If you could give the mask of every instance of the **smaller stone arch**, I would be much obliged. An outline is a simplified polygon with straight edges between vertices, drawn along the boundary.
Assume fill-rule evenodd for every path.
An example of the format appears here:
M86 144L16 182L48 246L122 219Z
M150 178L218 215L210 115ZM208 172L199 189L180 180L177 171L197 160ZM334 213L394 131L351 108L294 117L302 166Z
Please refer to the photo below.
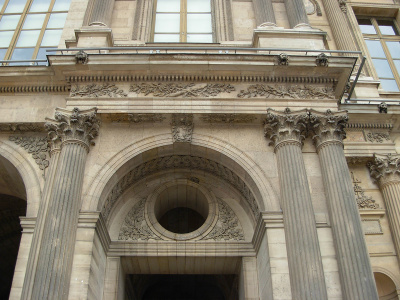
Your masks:
M374 271L374 275L376 286L378 291L378 295L380 300L395 300L399 299L398 284L399 283L396 284L395 282L386 270L379 269L379 271Z

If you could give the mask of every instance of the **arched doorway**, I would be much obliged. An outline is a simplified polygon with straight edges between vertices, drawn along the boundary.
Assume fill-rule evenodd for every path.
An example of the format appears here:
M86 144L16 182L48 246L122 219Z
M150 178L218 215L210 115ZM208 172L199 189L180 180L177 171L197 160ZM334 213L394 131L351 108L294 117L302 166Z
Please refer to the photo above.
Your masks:
M0 156L0 299L8 299L10 292L20 243L22 232L19 216L25 216L27 207L26 198L26 191L21 176L15 167L7 160L4 157Z
M399 295L397 294L397 290L395 285L391 278L388 276L380 272L375 272L374 275L379 297L380 300L395 300L399 299Z

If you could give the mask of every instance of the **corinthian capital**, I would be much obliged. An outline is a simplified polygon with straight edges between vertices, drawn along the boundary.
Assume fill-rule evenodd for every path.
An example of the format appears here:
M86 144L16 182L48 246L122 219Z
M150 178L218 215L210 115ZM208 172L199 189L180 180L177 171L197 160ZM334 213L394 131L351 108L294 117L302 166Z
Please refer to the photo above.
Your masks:
M65 109L57 108L55 114L55 120L47 119L45 126L48 131L48 138L51 149L54 150L61 147L65 143L76 143L85 147L89 151L90 145L94 145L94 139L98 134L100 121L96 115L97 108L81 111L77 108L75 108L71 111Z
M271 140L271 145L275 146L275 150L276 148L284 143L296 143L301 146L303 141L305 137L308 119L309 118L307 109L291 112L289 108L286 108L284 112L281 112L270 109L267 110L267 116L264 122L264 130L265 136Z
M331 143L338 143L343 144L342 142L346 135L344 128L348 120L348 116L346 111L332 112L330 109L325 112L319 112L314 110L310 110L310 129L314 142L316 146L317 150L322 146Z
M396 155L389 154L385 155L374 154L374 161L368 164L371 176L377 181L380 186L383 186L389 183L396 182L400 182L400 155L396 154Z

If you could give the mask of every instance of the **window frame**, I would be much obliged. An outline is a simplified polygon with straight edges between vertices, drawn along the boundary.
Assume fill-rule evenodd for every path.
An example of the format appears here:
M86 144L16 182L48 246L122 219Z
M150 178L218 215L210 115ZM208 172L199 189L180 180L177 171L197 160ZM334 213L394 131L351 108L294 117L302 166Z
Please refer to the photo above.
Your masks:
M382 47L386 60L388 63L394 79L397 85L398 91L385 90L381 84L381 87L385 93L400 93L400 71L395 65L394 61L400 59L393 59L393 58L386 43L392 41L400 43L400 27L396 19L391 17L374 16L360 15L356 15L358 28L361 34L366 52L366 55L369 61L370 66L373 68L374 77L378 79L393 79L388 77L379 77L377 71L373 62L374 57L371 55L370 51L366 42L368 40L375 41L379 41ZM392 22L396 33L395 35L386 35L381 33L379 26L378 21L388 21ZM374 34L363 33L359 25L359 20L369 20L374 29L376 33Z
M188 16L187 7L187 0L180 0L180 25L179 38L179 42L154 42L155 32L155 28L157 9L157 0L154 0L153 5L153 13L151 27L151 36L150 38L152 43L160 43L164 44L173 43L192 43L187 41L187 14ZM203 43L205 44L209 44L216 43L215 19L214 12L215 11L214 6L214 1L210 0L211 13L211 27L212 41L209 43ZM193 42L194 44L199 43L203 42ZM205 33L208 34L210 33Z
M20 16L19 20L16 27L15 27L13 35L4 56L1 60L7 60L10 62L2 64L17 65L29 65L29 63L13 63L12 57L16 49L27 49L32 48L34 49L31 57L23 60L29 60L33 62L39 59L38 56L40 49L49 49L53 48L56 49L59 45L51 46L41 46L46 30L63 30L65 26L65 22L62 27L52 28L47 28L50 19L53 14L68 14L69 10L61 10L53 11L54 6L57 0L50 0L49 7L48 5L47 11L34 11L30 12L30 9L34 2L34 0L27 0L22 11L21 12L5 13L7 7L11 0L5 0L3 6L0 11L0 21L4 16L15 15ZM36 41L35 46L24 46L18 47L17 44L22 31L27 31L40 31ZM33 15L44 15L45 15L43 22L41 26L37 28L23 28L23 27L28 16ZM9 30L0 30L1 31L11 31ZM37 63L42 65L44 63Z

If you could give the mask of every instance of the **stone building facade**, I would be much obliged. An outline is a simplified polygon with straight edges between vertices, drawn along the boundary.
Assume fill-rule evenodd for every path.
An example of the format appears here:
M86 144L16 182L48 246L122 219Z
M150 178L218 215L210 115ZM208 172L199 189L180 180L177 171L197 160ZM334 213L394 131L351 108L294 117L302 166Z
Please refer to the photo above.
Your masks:
M3 0L0 5L0 171L1 293L12 299L213 299L323 300L328 299L400 299L400 28L400 1L394 0L83 0L21 1Z

